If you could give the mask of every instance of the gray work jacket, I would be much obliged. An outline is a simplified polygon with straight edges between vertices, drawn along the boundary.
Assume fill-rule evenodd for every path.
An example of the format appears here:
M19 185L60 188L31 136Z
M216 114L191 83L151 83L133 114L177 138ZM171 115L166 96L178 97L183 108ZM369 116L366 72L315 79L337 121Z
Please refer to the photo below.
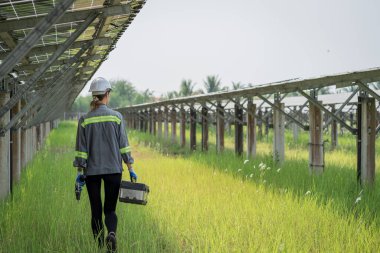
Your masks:
M80 167L85 169L85 175L95 175L121 173L122 171L122 160L126 163L132 164L134 161L131 155L131 150L126 133L124 120L121 114L109 108L105 105L101 105L96 109L88 113L80 118L78 124L76 142L76 152L75 159L73 163L73 167Z

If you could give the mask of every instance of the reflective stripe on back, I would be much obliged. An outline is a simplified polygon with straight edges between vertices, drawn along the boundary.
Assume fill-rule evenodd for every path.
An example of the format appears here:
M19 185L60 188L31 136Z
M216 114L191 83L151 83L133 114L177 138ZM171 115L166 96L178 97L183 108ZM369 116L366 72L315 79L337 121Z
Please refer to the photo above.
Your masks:
M107 116L100 116L92 117L84 119L83 124L82 122L81 126L84 127L87 125L95 123L108 122L117 122L115 123L120 124L121 122L120 118L116 117L118 116L109 115Z

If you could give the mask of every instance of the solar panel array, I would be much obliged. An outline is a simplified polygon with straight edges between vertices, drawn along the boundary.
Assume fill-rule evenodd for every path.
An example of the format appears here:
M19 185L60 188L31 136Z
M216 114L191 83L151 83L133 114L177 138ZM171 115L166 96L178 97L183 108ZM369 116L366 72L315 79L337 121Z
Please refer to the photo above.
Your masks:
M65 13L33 46L25 57L14 66L11 76L6 77L16 83L14 89L17 93L17 86L22 86L57 50L81 25L90 14L95 12L100 13L97 17L64 53L51 65L47 69L41 77L24 95L26 102L35 96L44 96L43 91L53 82L64 66L87 42L92 41L93 45L88 48L85 53L81 55L69 77L63 83L70 91L65 96L65 105L55 109L56 113L64 110L70 106L84 86L88 82L99 67L107 58L109 54L115 47L118 40L131 23L145 3L145 0L75 0L71 6ZM17 44L22 43L40 21L44 19L62 0L1 0L0 5L0 61L4 61L9 54L14 54ZM46 121L51 119L40 117L39 121Z

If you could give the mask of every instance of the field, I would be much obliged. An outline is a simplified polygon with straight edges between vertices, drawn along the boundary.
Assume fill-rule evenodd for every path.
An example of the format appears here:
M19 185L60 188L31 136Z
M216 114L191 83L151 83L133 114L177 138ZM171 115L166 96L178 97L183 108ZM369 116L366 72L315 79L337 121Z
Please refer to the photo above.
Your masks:
M310 176L308 171L307 150L307 135L302 133L298 142L294 144L289 132L286 136L286 162L280 166L273 165L271 155L271 137L258 143L258 157L249 161L242 157L235 157L232 151L232 137L226 137L227 149L223 155L216 155L213 144L214 134L210 133L210 149L207 153L193 152L163 142L146 134L131 131L130 135L139 181L148 184L151 189L148 206L136 206L119 203L117 213L119 217L118 238L119 252L374 252L380 251L380 220L378 216L380 199L378 178L374 189L361 188L356 184L355 157L355 139L348 135L339 137L340 148L332 152L326 152L326 172L320 176ZM76 202L74 193L75 170L72 166L75 131L75 122L65 122L48 137L45 146L23 172L21 182L14 190L13 197L0 204L0 252L99 252L91 236L89 205L86 190L83 191L81 202Z

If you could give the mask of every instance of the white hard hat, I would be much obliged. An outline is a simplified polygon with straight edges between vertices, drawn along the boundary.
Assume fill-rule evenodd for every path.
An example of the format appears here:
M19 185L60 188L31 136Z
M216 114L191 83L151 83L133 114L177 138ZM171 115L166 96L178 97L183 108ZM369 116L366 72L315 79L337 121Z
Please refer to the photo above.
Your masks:
M109 81L102 77L96 77L92 82L90 86L89 92L92 92L92 95L102 95L106 93L107 91L111 91L112 90Z

